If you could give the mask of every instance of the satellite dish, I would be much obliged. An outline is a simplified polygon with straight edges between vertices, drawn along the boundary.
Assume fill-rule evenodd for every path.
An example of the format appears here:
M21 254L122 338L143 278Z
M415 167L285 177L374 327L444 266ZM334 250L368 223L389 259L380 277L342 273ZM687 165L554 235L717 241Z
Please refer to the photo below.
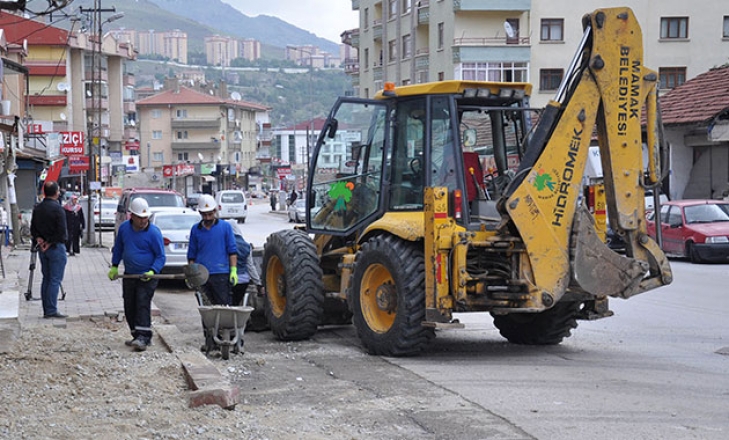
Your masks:
M130 119L130 126L134 127L135 125L136 127L136 121L132 119L131 121Z
M231 98L235 101L240 101L242 98L241 94L239 92L235 91L231 93Z
M57 90L62 92L69 91L70 89L69 83L61 82L57 84Z
M511 25L508 21L505 21L503 26L508 38L515 38L516 34L516 33Z
M213 90L209 90L209 93L210 95L214 95L214 91Z
M202 153L198 152L197 154L200 161L203 161L204 157Z
M92 97L92 93L91 90L87 90L86 93L87 97Z
M66 121L67 117L65 113L61 112L59 116L61 120Z

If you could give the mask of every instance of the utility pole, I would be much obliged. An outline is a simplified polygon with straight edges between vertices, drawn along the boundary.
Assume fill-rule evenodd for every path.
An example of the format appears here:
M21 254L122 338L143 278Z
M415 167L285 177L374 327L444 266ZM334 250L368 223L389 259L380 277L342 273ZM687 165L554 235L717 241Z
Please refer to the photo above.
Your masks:
M91 187L92 182L101 182L97 177L100 173L96 161L96 148L100 146L102 119L102 53L103 23L101 17L101 12L116 12L116 8L101 8L101 0L94 0L94 8L86 8L80 7L80 12L91 15L91 30L95 33L94 37L89 39L92 43L92 85L90 89L92 93L91 98L95 112L93 122L87 125L88 131L87 135L89 168L87 172L87 193L88 197L87 216L87 242L89 246L95 246L94 202ZM99 229L99 245L101 245L101 233ZM99 193L99 205L101 210L101 198ZM114 20L121 18L121 16L113 16ZM114 21L111 19L106 21Z

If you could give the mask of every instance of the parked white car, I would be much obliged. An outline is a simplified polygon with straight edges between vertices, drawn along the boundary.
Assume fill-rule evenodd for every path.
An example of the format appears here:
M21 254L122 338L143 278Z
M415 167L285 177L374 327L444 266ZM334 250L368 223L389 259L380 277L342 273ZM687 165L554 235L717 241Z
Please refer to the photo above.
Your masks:
M201 221L201 214L190 208L171 208L169 209L153 212L150 218L150 222L159 228L163 236L166 261L162 271L164 273L181 273L184 267L187 263L187 250L189 243L189 237L192 226Z

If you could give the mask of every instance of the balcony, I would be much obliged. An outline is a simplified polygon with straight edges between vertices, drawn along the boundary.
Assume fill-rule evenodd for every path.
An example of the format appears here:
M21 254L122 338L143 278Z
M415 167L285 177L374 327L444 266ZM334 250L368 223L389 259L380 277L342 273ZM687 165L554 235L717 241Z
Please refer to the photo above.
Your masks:
M372 25L373 37L374 40L382 40L383 32L382 20L374 20Z
M102 110L109 110L109 104L108 97L103 97L100 99L94 97L90 97L85 99L86 110L91 111L99 109Z
M216 118L212 119L173 119L171 122L171 129L219 129L221 125L220 118Z
M29 95L28 98L28 103L33 106L61 106L65 107L67 104L67 95Z
M87 69L84 74L84 80L89 81L104 81L104 82L108 81L108 73L106 69L102 69L101 71L95 71L92 69ZM100 79L99 77L100 74Z
M424 48L422 49L418 49L415 54L415 66L416 70L427 70L429 67L429 48Z
M128 73L124 75L123 76L123 86L132 86L132 87L136 85L136 82L134 74Z
M136 112L136 103L133 101L124 101L123 104L123 109L124 113L132 113Z
M487 37L475 37L471 38L458 38L454 39L453 46L473 46L482 47L505 46L530 46L530 37L518 37L514 38L500 37L495 37L491 38Z
M171 145L173 152L178 151L184 151L207 150L211 150L218 151L220 148L220 143L211 141L204 142L186 141L179 141L175 142L172 142Z
M429 24L429 19L430 15L429 8L429 4L428 0L420 1L420 5L417 10L418 25L425 25Z
M381 81L383 78L383 69L381 65L380 65L373 68L373 80L376 81Z
M124 138L127 139L138 139L139 135L138 130L134 127L128 126L124 128Z
M475 11L529 11L531 8L531 0L454 0L453 5L454 12Z
M346 58L344 61L344 70L346 74L352 74L359 73L359 59L357 58Z

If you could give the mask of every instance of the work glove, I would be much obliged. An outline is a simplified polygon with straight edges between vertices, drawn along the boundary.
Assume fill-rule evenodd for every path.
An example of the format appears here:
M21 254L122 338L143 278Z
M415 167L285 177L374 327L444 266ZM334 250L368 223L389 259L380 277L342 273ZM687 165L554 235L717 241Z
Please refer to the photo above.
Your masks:
M233 285L237 285L238 283L237 267L231 267L230 271L230 275L229 280L232 286Z
M148 270L150 271L145 272L141 278L142 281L149 281L154 274L154 271L152 270Z
M115 281L118 277L118 267L114 266L112 266L109 271L108 274L108 278L113 281L114 279Z

